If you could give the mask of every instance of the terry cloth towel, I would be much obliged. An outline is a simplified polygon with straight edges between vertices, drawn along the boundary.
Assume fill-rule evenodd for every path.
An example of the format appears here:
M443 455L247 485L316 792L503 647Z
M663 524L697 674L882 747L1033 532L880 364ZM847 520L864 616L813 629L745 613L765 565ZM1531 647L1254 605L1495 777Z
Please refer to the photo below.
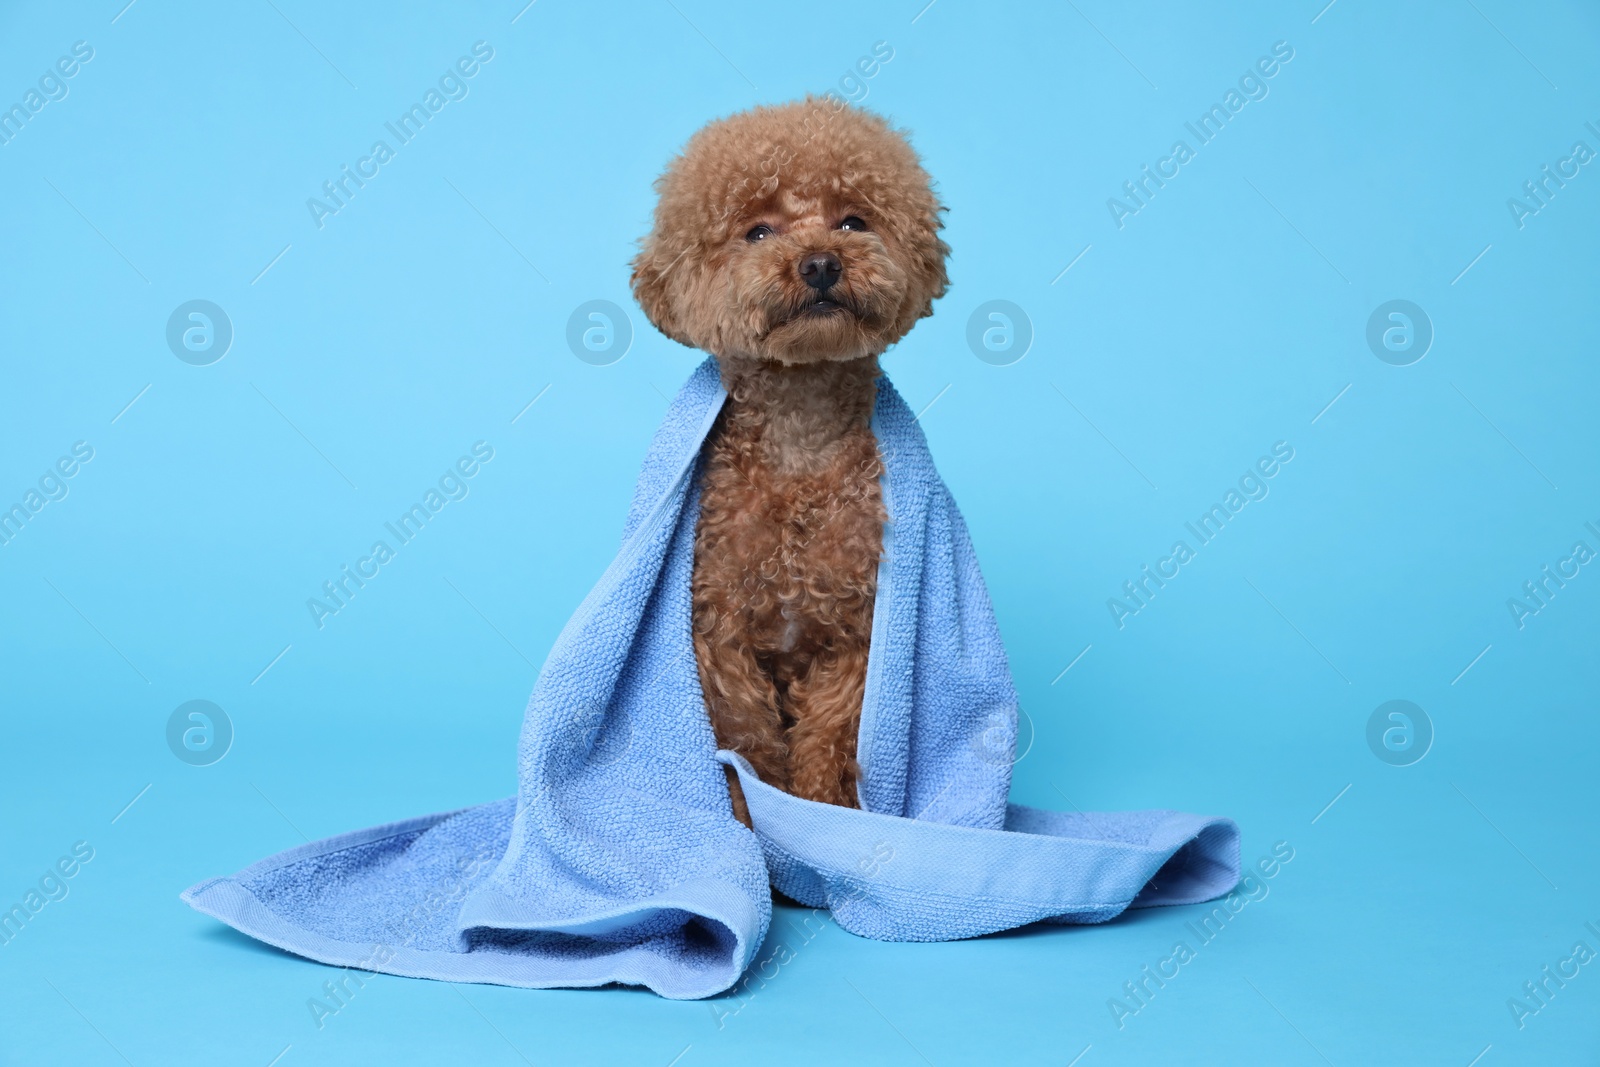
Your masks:
M764 785L741 756L715 748L692 651L690 590L700 448L725 398L714 360L704 362L674 399L643 464L620 552L560 634L533 689L519 743L517 797L329 838L281 853L227 877L200 882L182 895L191 906L267 943L327 964L418 977L542 988L635 984L672 998L704 998L732 987L759 951L771 917L770 884L804 905L829 908L840 927L865 937L906 942L967 938L1036 922L1100 923L1131 907L1200 902L1227 893L1239 879L1238 829L1231 821L1163 811L1099 814L1049 812L1007 803L1016 738L1017 697L969 535L911 413L887 379L880 379L872 425L884 457L887 512L859 737L859 810L809 802ZM736 769L756 832L733 819L722 763Z

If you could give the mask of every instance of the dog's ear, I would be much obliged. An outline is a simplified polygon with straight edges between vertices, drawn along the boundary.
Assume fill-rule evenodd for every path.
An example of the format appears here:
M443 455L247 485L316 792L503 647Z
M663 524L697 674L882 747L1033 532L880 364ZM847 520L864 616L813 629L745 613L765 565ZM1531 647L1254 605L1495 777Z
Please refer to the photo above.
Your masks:
M666 336L686 345L669 290L669 277L666 264L661 261L662 250L653 233L645 242L641 251L632 261L631 287L636 301L652 324Z
M932 302L943 297L947 292L949 285L947 261L951 251L949 245L935 234L932 241L932 247L927 257L926 263L930 288L927 310L922 313L926 316L932 314Z
M940 216L944 209L935 203L933 210L921 224L915 237L908 242L917 282L912 299L920 299L909 319L904 321L903 330L908 331L917 319L933 314L933 303L945 295L949 287L947 261L951 251L949 245L938 235L943 223Z

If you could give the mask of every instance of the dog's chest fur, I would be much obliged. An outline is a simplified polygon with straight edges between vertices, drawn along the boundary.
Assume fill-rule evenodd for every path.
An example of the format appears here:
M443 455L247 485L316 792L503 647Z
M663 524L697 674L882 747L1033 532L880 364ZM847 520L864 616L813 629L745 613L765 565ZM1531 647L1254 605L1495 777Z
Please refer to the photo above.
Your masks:
M870 425L878 366L870 359L799 367L724 362L723 378L730 397L713 431L702 471L692 590L695 643L701 681L718 744L745 753L765 781L814 800L854 805L855 749L885 515L879 484L883 466Z

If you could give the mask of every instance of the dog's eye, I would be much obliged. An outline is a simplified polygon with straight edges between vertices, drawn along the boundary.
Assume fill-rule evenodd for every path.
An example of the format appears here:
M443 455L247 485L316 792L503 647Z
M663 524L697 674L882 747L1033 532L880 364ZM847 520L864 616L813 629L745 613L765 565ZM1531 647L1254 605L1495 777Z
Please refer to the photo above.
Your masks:
M868 229L867 225L860 217L854 216L850 216L841 221L838 228L842 230L860 232L866 232Z
M756 242L761 241L768 237L773 235L774 232L770 226L764 224L753 227L745 236L745 239L749 242Z

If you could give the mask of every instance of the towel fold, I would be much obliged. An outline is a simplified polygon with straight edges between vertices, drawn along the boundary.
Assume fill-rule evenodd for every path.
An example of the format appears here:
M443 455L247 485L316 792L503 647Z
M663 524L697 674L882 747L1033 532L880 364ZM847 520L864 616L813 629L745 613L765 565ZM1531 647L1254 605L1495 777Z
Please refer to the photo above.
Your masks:
M772 915L769 885L809 906L828 907L841 927L868 938L908 941L950 941L1037 922L1100 923L1129 907L1208 901L1239 881L1238 829L1231 821L1170 812L1060 813L1007 804L1016 738L1017 700L990 604L963 520L936 470L914 417L886 378L880 380L872 425L884 458L885 531L858 745L860 811L802 800L762 783L741 755L717 750L701 694L691 640L690 588L700 448L725 398L714 360L705 361L673 400L641 471L620 552L557 638L530 698L519 745L517 797L329 838L281 853L232 875L199 883L182 894L191 906L267 943L328 964L410 976L544 988L636 984L671 998L708 997L733 986L761 948ZM749 805L755 833L733 819L722 764L734 767Z

